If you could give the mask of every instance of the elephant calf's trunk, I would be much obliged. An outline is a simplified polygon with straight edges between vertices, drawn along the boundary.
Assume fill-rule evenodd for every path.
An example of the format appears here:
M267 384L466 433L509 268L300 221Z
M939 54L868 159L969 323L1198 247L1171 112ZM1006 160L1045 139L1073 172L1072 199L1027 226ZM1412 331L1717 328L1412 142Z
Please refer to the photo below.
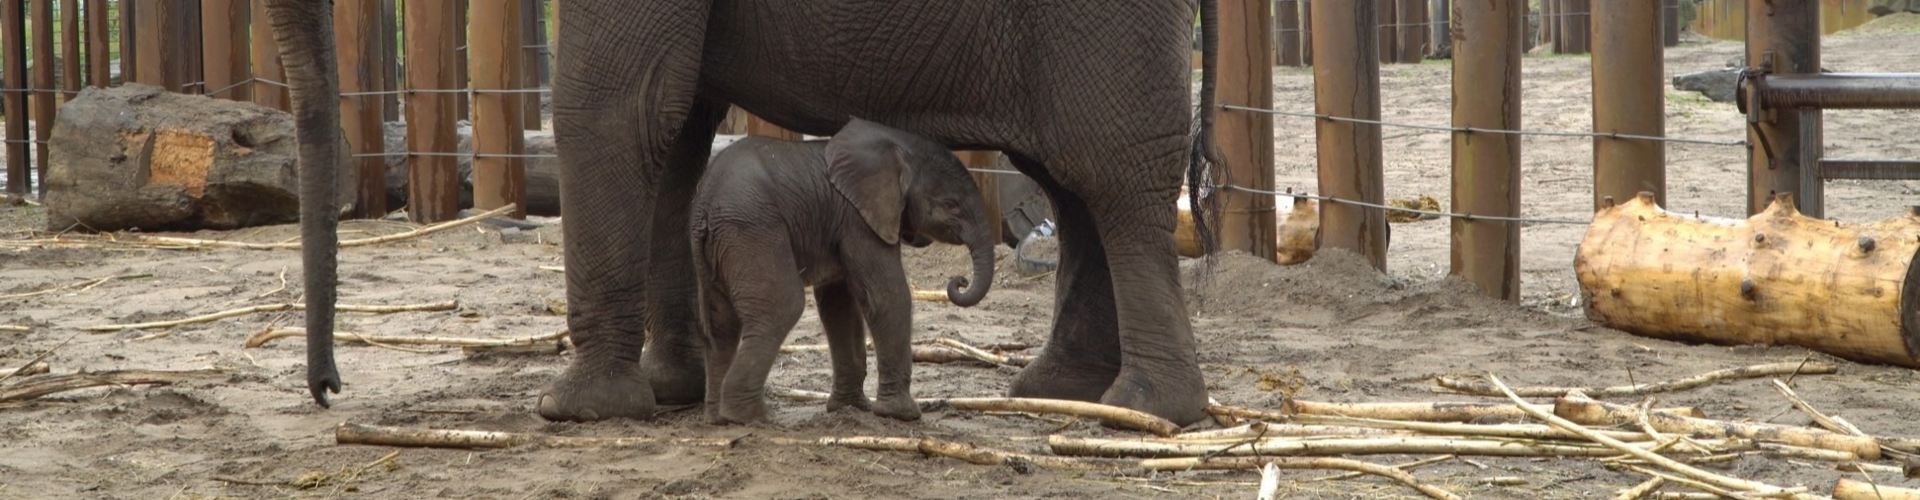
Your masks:
M979 236L970 239L969 246L973 264L971 277L956 276L949 281L947 289L948 298L953 304L963 307L971 307L983 300L991 286L994 276L995 256L995 244L991 236Z

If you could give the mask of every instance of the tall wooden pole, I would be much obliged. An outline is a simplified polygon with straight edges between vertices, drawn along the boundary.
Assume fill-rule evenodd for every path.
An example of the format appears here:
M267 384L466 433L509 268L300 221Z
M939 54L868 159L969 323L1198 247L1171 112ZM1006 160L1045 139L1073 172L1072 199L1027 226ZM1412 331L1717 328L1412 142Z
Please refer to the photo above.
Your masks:
M386 197L385 157L375 156L385 152L383 95L363 95L359 96L344 96L339 100L341 125L353 156L350 163L355 165L357 182L353 218L379 218L387 214ZM380 21L379 0L334 0L334 25L336 39L340 92L347 93L378 91L382 88L381 71L380 37L384 35Z
M1220 104L1265 109L1273 108L1272 75L1272 5L1269 0L1220 0L1217 81L1217 99ZM1215 109L1214 135L1226 172L1226 182L1258 190L1272 190L1274 181L1274 128L1272 114ZM1276 240L1275 201L1273 196L1233 190L1221 190L1223 212L1220 218L1219 249L1244 251L1261 258L1274 261Z
M1526 30L1525 3L1464 1L1456 3L1454 21L1462 32L1472 34L1457 41L1453 58L1453 126L1514 130L1521 128L1521 61ZM1452 137L1453 169L1451 197L1453 212L1487 216L1519 216L1521 137L1507 134L1454 132ZM1451 228L1451 273L1477 285L1486 295L1507 300L1519 299L1520 225L1513 223L1455 218Z
M36 91L32 97L32 115L34 122L36 146L35 159L40 196L44 196L46 187L44 180L50 166L47 143L56 120L56 114L60 98L56 81L56 65L54 55L54 32L53 0L33 0L31 10L34 27L32 35L33 86Z
M60 53L63 59L61 66L62 76L63 102L72 99L84 85L84 57L81 51L81 14L79 0L60 0L59 16L62 28Z
M110 16L107 0L86 0L85 6L86 28L86 57L89 84L94 87L104 88L112 86L112 62L110 52Z
M1559 24L1560 36L1564 41L1561 53L1588 53L1590 45L1590 0L1562 0L1561 5L1562 10Z
M252 72L255 78L269 80L274 83L264 82L257 80L251 92L253 101L259 105L284 111L290 109L289 90L283 85L286 81L284 68L281 64L277 42L271 31L271 23L267 15L265 0L251 0L250 11L252 33L250 56L252 63Z
M1312 15L1316 113L1339 117L1373 120L1380 119L1378 36L1375 28L1377 12L1375 3L1363 0L1351 2L1320 2ZM1381 129L1376 125L1318 119L1316 123L1316 141L1318 184L1323 195L1378 204L1384 202L1384 191ZM1387 239L1384 210L1337 203L1326 203L1321 208L1321 248L1343 248L1365 256L1376 269L1385 270Z
M178 0L153 0L141 4L137 12L135 33L138 39L135 45L137 68L134 81L139 83L158 86L170 92L181 92L186 79L182 72L183 66L177 58L184 40L180 37L186 27L176 24L182 18L179 11L186 5Z
M1298 0L1276 0L1274 4L1276 61L1277 65L1293 67L1301 66L1301 26Z
M524 53L519 6L506 2L483 0L472 4L471 29L488 35L470 38L468 54L472 56L472 87L478 90L521 90L524 79L520 70ZM480 154L517 155L524 152L522 107L520 101L526 94L486 93L474 95L472 109L475 151ZM526 188L524 160L520 158L480 156L473 161L474 204L476 209L491 209L515 203L515 217L524 217L526 210Z
M8 194L23 196L30 192L30 152L28 134L28 102L26 92L28 85L26 55L25 5L23 0L0 0L0 53L0 64L4 64L5 89L4 94L5 140Z
M432 223L450 220L458 215L460 186L455 157L445 155L457 153L453 94L430 92L408 94L405 109L407 127L409 195L408 216L416 223ZM407 86L412 89L444 89L453 87L453 65L447 56L454 50L454 0L410 0L405 3L406 61Z
M137 73L138 68L137 59L138 52L137 47L137 17L136 6L138 2L118 1L119 10L117 22L117 27L119 35L119 65L122 83L138 82ZM263 13L265 9L255 9ZM266 0L255 0L261 2Z
M472 56L468 38L469 2L465 0L455 0L454 31L455 52L449 55L454 66L454 85L450 88L471 88L469 62ZM456 104L456 120L470 120L471 95L457 93L454 97ZM486 1L504 1L502 0L482 0Z
M181 89L176 92L199 94L205 94L207 90L203 76L205 74L202 29L202 3L198 0L183 0L179 5L175 27L179 30L170 35L184 42L176 45L170 59L178 62L178 73L182 79Z
M201 5L202 47L206 93L213 97L242 101L251 101L251 85L242 83L252 78L250 29L251 11L249 0L204 0ZM262 33L268 37L272 33Z
M1378 56L1381 63L1392 63L1397 56L1397 11L1399 0L1374 0L1376 4L1376 23L1378 35Z
M401 49L398 44L398 14L395 0L381 0L381 24L380 35L376 41L379 45L381 73L381 90L395 90L399 88L399 58L398 53ZM382 97L383 115L388 118L400 119L399 94L387 94Z
M1312 15L1312 0L1299 0L1300 9L1301 43L1301 57L1303 65L1310 66L1314 64L1313 54Z
M1762 212L1778 193L1792 193L1801 213L1816 218L1824 217L1823 186L1816 165L1822 150L1822 111L1818 109L1780 109L1762 111L1749 131L1749 214ZM1746 52L1748 67L1761 68L1773 74L1816 74L1820 72L1820 10L1818 2L1789 2L1750 0L1747 5Z
M1000 204L999 193L997 186L997 177L1002 174L977 172L972 174L978 188L982 195L987 214L987 222L993 229L997 238L1003 219L1003 209ZM997 161L1001 153L994 151L969 150L955 152L965 166L972 168L992 169L996 167Z
M1594 132L1664 136L1664 83L1663 79L1662 6L1652 2L1620 2L1602 1L1594 4L1592 29L1595 34L1591 60L1592 74L1606 77L1593 79ZM1652 192L1660 206L1666 206L1665 142L1595 137L1594 142L1594 206L1597 211L1607 197L1622 203L1641 192Z
M1428 4L1427 0L1399 0L1396 9L1396 62L1416 64L1422 61L1427 51L1429 25Z
M1663 46L1672 47L1679 45L1681 31L1680 0L1662 0L1662 20Z

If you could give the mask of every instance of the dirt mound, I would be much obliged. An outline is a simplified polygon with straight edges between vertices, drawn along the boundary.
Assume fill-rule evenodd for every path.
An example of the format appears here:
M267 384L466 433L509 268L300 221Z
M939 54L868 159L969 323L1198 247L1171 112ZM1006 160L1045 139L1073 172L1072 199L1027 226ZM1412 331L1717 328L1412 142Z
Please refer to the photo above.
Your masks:
M1837 33L1837 36L1860 34L1911 34L1920 33L1920 13L1896 13L1877 18L1852 29Z

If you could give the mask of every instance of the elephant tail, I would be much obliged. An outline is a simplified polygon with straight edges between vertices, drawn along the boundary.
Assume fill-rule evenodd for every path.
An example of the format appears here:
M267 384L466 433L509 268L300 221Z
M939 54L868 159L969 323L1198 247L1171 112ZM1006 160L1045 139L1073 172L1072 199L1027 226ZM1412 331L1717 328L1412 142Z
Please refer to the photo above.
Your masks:
M1216 237L1210 223L1211 216L1208 204L1202 203L1202 198L1214 188L1208 184L1210 166L1219 162L1214 146L1214 116L1216 109L1217 56L1218 44L1218 0L1200 0L1201 39L1201 79L1190 158L1187 174L1189 204L1198 238L1204 255L1211 263Z

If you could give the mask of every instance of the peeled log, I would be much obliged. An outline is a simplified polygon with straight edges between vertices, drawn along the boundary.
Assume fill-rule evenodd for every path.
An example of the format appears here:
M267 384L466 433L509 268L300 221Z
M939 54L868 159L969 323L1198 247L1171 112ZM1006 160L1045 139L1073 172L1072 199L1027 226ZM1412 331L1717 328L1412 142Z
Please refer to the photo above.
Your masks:
M1847 225L1801 216L1790 198L1780 197L1768 209L1744 221L1681 216L1660 209L1646 193L1623 204L1606 207L1597 213L1578 251L1575 266L1589 318L1615 329L1649 337L1728 344L1796 345L1853 360L1920 368L1920 279L1914 279L1916 250L1920 250L1920 217L1913 214L1865 225Z
M1276 207L1279 227L1276 236L1276 262L1283 265L1297 264L1310 260L1318 247L1319 215L1319 201L1306 198L1294 197L1291 206L1280 204ZM1178 252L1181 257L1201 257L1203 252L1184 190L1178 200L1178 223L1175 233Z
M90 87L62 106L49 141L49 166L46 201L48 229L58 231L78 227L103 231L130 229L155 230L224 229L295 222L298 218L297 150L292 116L280 111L243 102L167 92L158 87L134 84L104 89ZM342 207L350 206L354 198L354 169L345 167L344 157L337 193Z

